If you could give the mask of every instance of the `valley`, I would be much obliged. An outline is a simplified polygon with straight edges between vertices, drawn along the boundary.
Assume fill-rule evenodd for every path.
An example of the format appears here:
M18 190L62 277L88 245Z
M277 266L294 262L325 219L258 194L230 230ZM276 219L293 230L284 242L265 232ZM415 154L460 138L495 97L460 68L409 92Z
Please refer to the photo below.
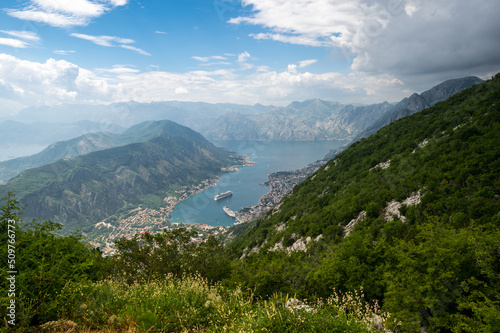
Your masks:
M210 279L252 290L254 297L295 294L299 298L313 300L317 306L335 290L361 290L368 300L381 300L384 309L400 321L386 322L386 328L411 332L421 329L446 330L451 326L444 318L455 315L453 322L465 323L471 318L487 329L489 318L482 315L485 310L497 315L496 305L488 305L500 296L488 286L498 283L495 256L498 251L498 151L498 96L500 77L490 80L476 85L477 80L459 80L456 89L449 89L451 97L429 108L423 103L415 105L410 100L432 95L425 92L403 101L385 118L362 127L375 133L364 139L362 130L351 132L345 141L245 140L223 141L226 148L219 148L191 129L167 120L140 123L119 134L100 133L87 135L52 145L42 152L20 161L47 160L48 164L26 169L0 187L1 196L15 192L27 219L39 217L62 224L58 237L78 237L99 250L95 261L111 269L116 278L138 282L146 271L153 274L197 272ZM236 213L227 225L209 212L212 208L223 214L222 206ZM218 202L213 200L214 194L233 190L235 194ZM246 196L259 200L255 205L235 204ZM432 282L428 273L420 271L414 260L432 272ZM312 159L313 147L321 147L321 155ZM286 162L293 166L287 171L275 171ZM247 183L241 179L259 170ZM482 296L469 293L470 288L477 288ZM384 120L390 118L388 126L377 128ZM431 285L431 290L418 290L421 285ZM198 214L204 218L200 221L189 219ZM321 100L299 105L317 105ZM428 91L441 91L442 85ZM266 165L276 169L267 173Z

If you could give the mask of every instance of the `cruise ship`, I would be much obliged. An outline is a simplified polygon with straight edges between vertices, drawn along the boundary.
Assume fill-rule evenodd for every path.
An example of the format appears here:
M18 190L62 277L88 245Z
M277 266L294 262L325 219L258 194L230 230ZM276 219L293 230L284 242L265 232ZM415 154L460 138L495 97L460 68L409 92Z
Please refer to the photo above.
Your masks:
M223 209L226 214L230 217L234 218L236 217L236 213L229 208L230 207L224 206Z
M216 194L218 195L215 195L214 199L215 201L223 199L232 195L233 194L232 191L227 191L227 192Z

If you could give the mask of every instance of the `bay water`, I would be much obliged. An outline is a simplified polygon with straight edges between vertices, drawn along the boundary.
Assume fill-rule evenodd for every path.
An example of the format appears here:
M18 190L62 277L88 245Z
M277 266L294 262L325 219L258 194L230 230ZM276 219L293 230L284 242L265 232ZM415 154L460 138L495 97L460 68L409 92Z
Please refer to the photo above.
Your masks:
M172 222L193 223L205 224L213 226L229 226L234 224L235 220L227 216L222 207L227 206L232 210L237 211L244 207L258 204L260 198L269 192L269 188L261 184L268 180L268 174L279 171L288 171L302 168L315 161L322 159L329 150L338 148L345 145L348 141L313 141L309 142L271 141L245 141L233 140L225 141L213 140L213 144L219 147L228 148L240 154L247 155L249 160L257 163L251 166L241 167L236 172L224 173L217 184L177 204L169 220ZM217 201L213 200L215 195L229 190L233 192L233 196Z

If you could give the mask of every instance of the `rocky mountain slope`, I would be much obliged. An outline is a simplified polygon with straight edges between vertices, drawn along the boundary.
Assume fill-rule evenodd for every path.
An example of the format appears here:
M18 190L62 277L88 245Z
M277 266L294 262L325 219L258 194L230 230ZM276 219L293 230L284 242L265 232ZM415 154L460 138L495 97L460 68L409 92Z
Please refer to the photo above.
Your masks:
M256 115L249 114L245 115L232 112L223 115L211 123L210 127L201 132L206 138L220 140L279 140L288 141L335 140L351 140L355 141L373 134L379 129L398 119L422 110L444 100L468 87L483 81L475 76L446 81L420 94L416 93L393 106L386 102L364 106L343 105L335 102L323 101L318 99L301 102L294 102L285 107L277 107L267 112Z
M78 229L88 231L96 223L114 214L120 210L125 211L134 209L139 205L164 207L166 203L162 200L182 187L201 183L206 180L220 175L222 169L242 162L242 157L229 151L215 147L196 132L188 128L169 121L143 123L123 134L134 132L134 138L140 137L140 133L148 137L146 140L62 160L36 168L27 170L12 179L6 184L0 187L0 195L4 196L9 192L13 192L22 204L28 204L24 214L29 218L40 218L62 223L66 231Z
M245 115L234 113L225 114L212 122L209 128L202 132L208 139L223 140L275 140L290 141L333 140L346 140L353 139L355 135L371 124L371 119L376 119L382 116L391 106L388 102L366 106L343 105L338 103L316 99L302 102L294 102L286 107L276 108L269 112L256 115Z
M439 102L443 101L467 88L480 83L484 80L472 76L456 79L448 80L420 94L414 93L409 98L405 98L397 104L356 137L354 141L357 141L362 138L367 137L374 133L381 128L399 119L420 111L426 108L433 106Z

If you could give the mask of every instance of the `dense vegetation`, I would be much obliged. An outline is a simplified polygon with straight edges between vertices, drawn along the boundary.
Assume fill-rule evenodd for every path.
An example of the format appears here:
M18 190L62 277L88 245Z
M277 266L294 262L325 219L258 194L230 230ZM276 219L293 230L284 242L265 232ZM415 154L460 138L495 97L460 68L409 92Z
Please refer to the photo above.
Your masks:
M1 330L18 332L38 330L51 332L72 331L77 327L81 331L105 330L120 332L185 332L260 332L264 331L283 332L370 332L392 318L377 307L368 305L360 293L334 293L327 299L307 305L293 299L289 295L277 294L267 299L258 298L250 291L216 282L228 278L231 270L229 255L215 237L199 244L190 243L191 232L182 229L150 235L138 235L130 240L122 239L117 242L117 255L106 258L75 235L61 236L55 233L59 225L47 221L24 223L18 203L12 196L3 198L1 217L0 256L8 258L8 220L15 221L15 282L13 288L7 278L13 275L6 270L1 271L0 298L0 316L5 323ZM15 306L14 311L9 310L13 299Z
M278 292L296 292L302 297L313 298L328 295L333 288L344 290L358 290L363 287L369 299L379 299L385 309L401 320L403 331L416 332L422 327L430 331L468 331L495 332L500 326L500 124L500 74L493 79L466 90L435 106L391 124L370 137L354 144L297 187L266 217L258 221L232 244L239 255L251 253L245 260L237 261L232 278L263 295ZM307 252L279 250L306 238L317 239L320 234L322 239L308 243ZM393 210L392 218L388 218L387 208L392 201L400 203L399 213ZM358 217L359 221L347 236L346 226ZM401 204L409 197L420 198L412 204Z

